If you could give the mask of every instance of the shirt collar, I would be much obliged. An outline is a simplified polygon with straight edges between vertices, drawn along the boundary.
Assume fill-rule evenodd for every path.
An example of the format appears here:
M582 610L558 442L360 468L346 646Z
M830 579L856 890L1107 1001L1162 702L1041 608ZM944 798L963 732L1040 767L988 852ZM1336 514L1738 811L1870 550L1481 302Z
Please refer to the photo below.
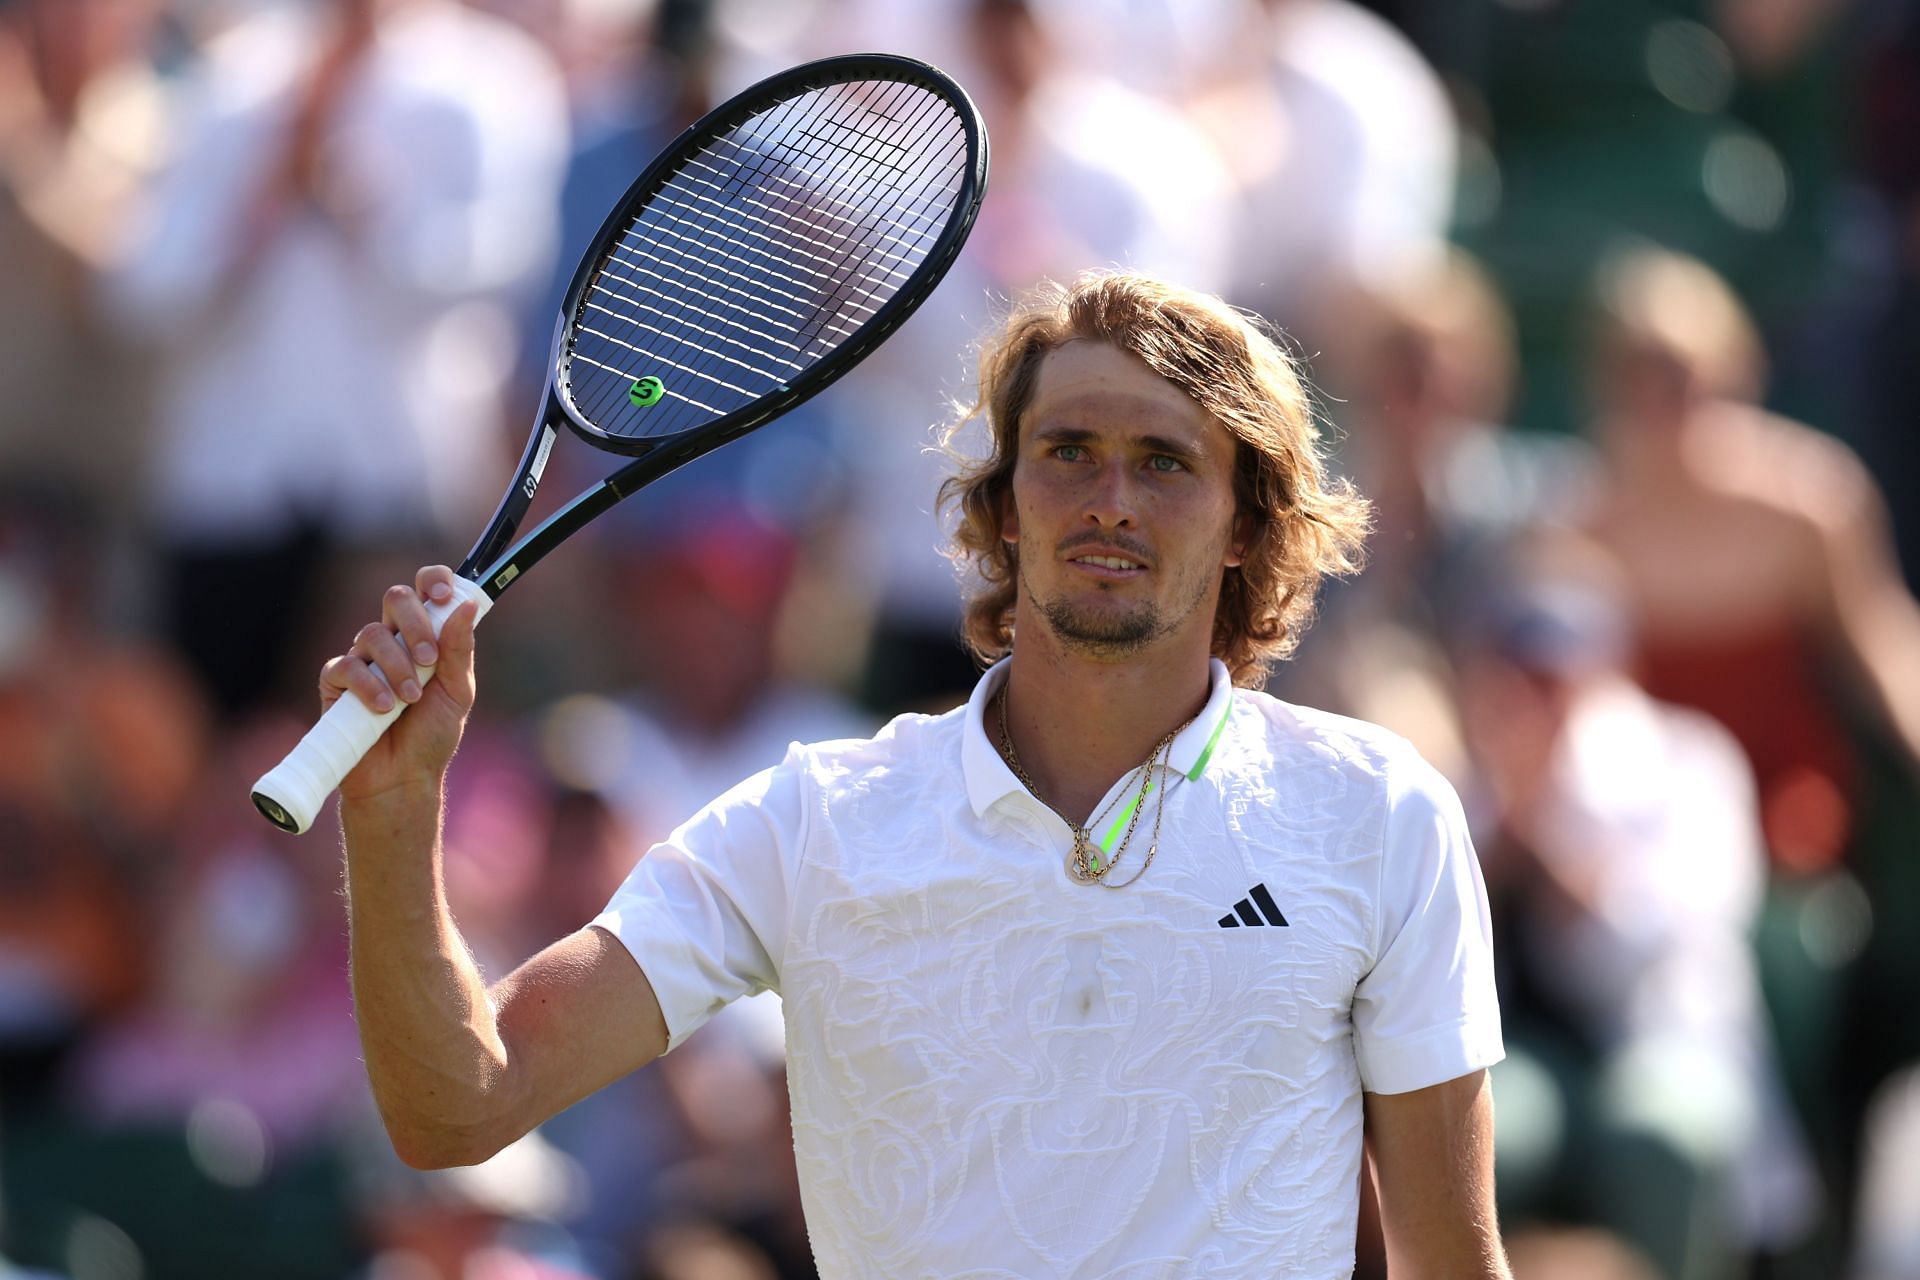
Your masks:
M966 707L962 748L962 765L967 795L976 816L982 816L999 799L1025 790L985 732L985 715L1010 670L1005 658L987 670L976 685ZM1229 672L1219 659L1210 659L1210 698L1198 714L1176 737L1169 752L1169 767L1188 780L1198 780L1210 764L1229 718L1235 691Z

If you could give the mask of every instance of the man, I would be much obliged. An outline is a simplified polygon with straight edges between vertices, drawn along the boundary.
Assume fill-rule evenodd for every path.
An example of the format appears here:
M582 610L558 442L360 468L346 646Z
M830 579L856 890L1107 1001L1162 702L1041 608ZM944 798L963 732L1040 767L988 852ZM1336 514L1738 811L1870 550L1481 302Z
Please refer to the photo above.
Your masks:
M967 629L990 668L966 707L938 717L902 716L873 740L804 746L719 799L643 858L604 914L489 990L466 955L440 889L436 837L442 778L473 697L471 610L454 613L436 650L421 596L445 597L443 567L388 592L383 616L322 672L323 695L381 699L374 662L414 708L343 785L356 995L372 1085L401 1156L422 1166L476 1161L560 1109L678 1044L727 1000L766 987L784 994L797 1157L815 1253L826 1276L1345 1276L1352 1270L1363 1136L1372 1155L1390 1251L1403 1276L1504 1277L1491 1190L1491 1116L1484 1069L1501 1056L1483 891L1457 802L1438 776L1390 734L1240 689L1298 640L1319 576L1354 565L1365 504L1324 476L1304 389L1279 348L1219 301L1129 275L1103 275L1035 299L984 352L980 402L994 448L947 487L960 515L956 554L980 571ZM442 664L425 692L412 683L412 656Z

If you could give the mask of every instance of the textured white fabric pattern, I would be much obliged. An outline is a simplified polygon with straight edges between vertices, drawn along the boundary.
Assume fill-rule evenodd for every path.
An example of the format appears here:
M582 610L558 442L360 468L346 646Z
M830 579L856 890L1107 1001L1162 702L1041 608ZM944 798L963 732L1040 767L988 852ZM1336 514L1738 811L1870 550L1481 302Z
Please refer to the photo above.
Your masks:
M597 923L623 939L656 989L675 1046L726 1000L766 987L784 994L797 1161L814 1250L824 1277L1343 1277L1351 1274L1361 1159L1361 1089L1401 1092L1452 1079L1501 1058L1485 894L1458 804L1445 782L1401 740L1376 728L1233 688L1216 662L1212 701L1172 749L1160 852L1144 880L1118 893L1071 880L1067 825L1023 790L986 739L981 715L1005 668L989 671L967 707L940 717L901 717L873 740L793 747L783 763L730 791L645 856ZM1286 924L1222 927L1256 884L1265 887ZM1145 849L1139 837L1114 874L1124 878Z

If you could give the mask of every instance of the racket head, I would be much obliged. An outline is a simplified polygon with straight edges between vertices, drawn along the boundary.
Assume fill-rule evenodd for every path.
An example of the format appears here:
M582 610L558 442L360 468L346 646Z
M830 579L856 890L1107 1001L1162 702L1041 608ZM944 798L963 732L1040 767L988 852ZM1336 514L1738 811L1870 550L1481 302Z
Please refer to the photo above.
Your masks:
M899 327L928 296L957 256L977 216L989 170L987 136L974 105L957 83L931 65L894 54L854 54L811 62L761 81L692 124L639 176L603 224L574 275L557 320L552 348L552 397L572 431L599 448L638 456L663 451L682 460L746 432L826 388Z

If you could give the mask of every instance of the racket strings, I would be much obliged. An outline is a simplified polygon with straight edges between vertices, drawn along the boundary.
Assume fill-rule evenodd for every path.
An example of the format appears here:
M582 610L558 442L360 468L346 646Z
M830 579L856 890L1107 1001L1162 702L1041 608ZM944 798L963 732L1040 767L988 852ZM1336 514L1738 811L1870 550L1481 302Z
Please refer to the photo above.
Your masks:
M815 179L815 185L811 186L774 174L769 176L768 187L788 187L790 195L813 198L816 212L849 226L860 227L861 223L857 216L830 213L824 206L833 205L858 215L858 206L822 194L830 185L801 166L795 165L794 170ZM719 174L718 170L697 159L689 161L688 168ZM939 226L931 224L931 219L920 219L922 229L938 234ZM695 184L717 191L722 189L719 185L709 181L691 180ZM917 247L915 243L893 237L885 237L911 250ZM728 139L717 139L717 144L730 145Z
M723 241L738 252L719 254L742 270L729 272L739 278L748 278L753 271L765 272L789 287L783 290L775 286L774 291L795 304L818 311L810 296L824 286L831 287L837 283L836 274L842 270L848 246L807 234L804 229L812 226L804 217L814 211L810 207L790 202L782 212L789 215L785 223L776 223L747 214L721 224L727 230L744 230L744 234L759 243L750 243L738 238L722 237ZM840 311L865 313L854 318L862 321L878 309L878 303L891 294L890 290L861 290L855 296L874 301L872 305L852 302L850 297L842 297ZM695 217L707 211L690 209L685 203L667 198L664 191L659 199L667 219L684 226L695 225ZM787 239L839 254L838 258L822 253L816 254L785 245L763 231L742 228L744 224L752 224L786 234ZM755 178L769 178L768 184L794 185L790 180L782 179L777 171L770 172L760 167L766 158L764 152L757 154L749 153ZM738 197L729 205L706 199L722 217L740 213L740 205L768 206L763 202ZM706 249L697 238L664 228L654 228L673 239ZM821 269L810 268L804 263L793 262L775 250L785 248L819 264ZM930 97L919 114L923 116L942 100ZM730 139L721 138L715 144L745 151ZM854 238L849 233L830 233L843 242ZM910 270L898 270L896 284L910 275ZM905 255L880 255L897 262L907 261ZM685 258L689 251L673 245L670 250ZM638 221L626 238L633 238L639 229ZM790 269L791 273L769 265L776 262ZM805 172L805 167L783 162L783 167L798 167ZM641 242L649 247L658 244L641 238ZM866 234L871 228L861 228L861 234ZM762 262L746 255L756 255ZM851 327L839 332L850 333ZM700 229L711 231L713 226Z
M782 164L755 175L766 179L769 188L786 188L791 199L815 211L824 203L836 204L850 215L839 220L859 225L870 225L871 205L860 198L871 194L886 178L873 172L874 165L885 163L854 148L811 147L793 140L794 135L819 139L812 129L800 127L784 138L744 135L783 148ZM919 98L919 103L911 116L888 115L874 107L861 105L860 110L887 120L890 127L906 136L933 127L929 115L953 113L950 105L941 97L903 85L890 86L894 102ZM857 184L840 182L831 174L831 167L844 159L848 154L860 161ZM829 116L828 120L848 133L884 143L901 154L912 154L892 141L839 123ZM742 151L743 143L733 137L715 138L716 155ZM847 202L824 195L828 190L840 190L856 198ZM842 87L856 91L826 105L837 107L856 95L861 86ZM796 156L823 162L823 168L807 168ZM937 233L939 228L923 218L923 229ZM921 147L917 153L923 157L933 154L933 147ZM909 169L887 164L897 173L911 176Z
M585 307L635 327L677 341L683 339L680 333L661 329L635 316L634 311L657 317L723 347L701 347L715 358L752 373L775 376L741 355L759 357L765 362L784 366L789 371L802 367L799 360L781 358L763 350L763 346L781 342L776 338L769 341L769 335L755 334L743 325L737 327L753 337L754 341L729 335L701 324L695 319L682 315L677 316L642 300L642 296L631 296L610 288L601 288L595 292L624 305L621 309L590 300L584 303ZM726 347L734 348L738 354L728 354ZM701 318L719 319L702 314Z
M904 282L904 275L898 280L887 279L897 274L882 264L895 260L895 256L876 247L889 239L882 229L886 224L876 221L869 224L863 238L868 243L859 270L850 274L843 284L839 301L850 307L853 296L871 300L879 295L879 288L863 288L857 281L870 279L877 286L886 278L888 297ZM950 214L953 200L958 192L961 170L959 165L954 165L944 181L917 187L904 203L892 210L894 221L910 225L919 216L924 216L929 205L935 205ZM921 155L919 164L912 170L898 170L908 182L918 184L937 153L930 149ZM923 228L921 242L915 248L915 266L924 259L939 235L937 230ZM910 129L916 126L916 121L905 126Z
M844 260L849 244L858 237L873 242L876 220L869 215L865 227L850 218L819 209L823 189L830 188L860 194L848 183L835 181L819 171L788 157L777 169L755 164L754 175L767 190L785 189L805 196L808 215L822 213L852 231L820 228L811 216L803 216L796 226L791 219L785 228L803 242L839 252ZM851 264L867 270L849 272L837 261L822 254L808 256L837 271L834 277L816 271L808 273L813 279L805 281L782 275L797 287L839 287L837 311L856 324L878 309L868 303L881 301L893 291L889 288L846 287L848 275L886 276L889 270L873 271L875 264L895 264L908 260L904 254L877 250L875 242L863 248L866 261ZM897 221L930 229L931 221L922 210L925 200L898 206L892 211ZM917 112L903 123L906 129L919 129L928 114L942 104L941 100L926 95ZM844 336L852 332L852 324L823 326L827 336ZM822 160L833 160L816 149L799 146L799 155ZM717 139L717 146L740 152L744 148L731 138ZM907 244L901 237L882 234L877 243ZM881 285L896 284L909 273L894 269L895 281L878 280ZM831 202L852 210L859 207L827 196ZM806 229L822 231L829 239L807 234ZM924 243L911 246L924 259ZM816 137L814 129L800 129L801 134ZM797 171L805 177L805 183L789 175ZM824 309L816 308L815 329ZM766 208L767 201L748 201ZM855 180L868 176L863 173L854 173ZM951 199L951 191L937 193ZM797 295L788 294L797 301L806 301Z
M624 244L637 240L642 247L666 247L674 257L669 265L707 283L714 278L699 267L705 258L709 267L742 283L787 299L793 307L776 307L802 326L816 308L810 283L767 266L774 256L761 251L760 260L752 255L763 247L742 243L711 223L689 218L685 204L659 200L637 218L622 239ZM736 383L663 354L663 363L669 368L691 373L711 388L718 387L741 396L753 394ZM766 153L763 147L751 153L752 164L737 167L732 180L744 189L764 174ZM696 359L710 354L698 341L638 321L635 327L643 327L685 349L684 354ZM647 354L638 344L589 325L582 328L585 335L621 346L637 355ZM776 390L782 381L777 373L755 369L761 391ZM668 241L654 240L642 234L653 213L651 230L666 237ZM654 415L661 430L678 426L665 414ZM713 242L719 229L718 239L730 243L736 252L719 249ZM755 295L749 290L728 286L738 296L750 299ZM769 274L793 287L784 290L765 278ZM615 255L624 265L633 261L616 248ZM631 295L620 295L622 300L631 301Z
M670 321L676 321L716 342L733 346L745 351L766 355L769 359L792 368L800 368L801 362L796 359L782 360L761 349L765 346L782 346L798 354L802 349L771 334L757 333L746 325L722 315L702 315L712 323L729 326L752 337L752 341L701 325L694 320L676 316L644 300L644 295L628 295L606 285L597 290L638 311ZM588 301L587 307L626 319L626 313ZM624 281L628 279L610 271L605 273L608 277Z
M892 208L888 220L869 216L860 232L862 258L851 262L836 285L835 307L821 309L815 321L801 330L810 347L821 346L822 352L832 349L834 338L847 335L846 327L825 322L831 315L859 321L870 310L867 302L881 301L895 291L895 283L886 278L891 272L885 264L901 260L900 256L877 248L881 244L900 241L900 237L887 235L883 229L890 223L912 229L918 224L922 232L921 243L913 247L921 260L937 231L931 229L926 206L942 202L950 212L954 182L909 194ZM825 167L836 159L818 146L798 146L799 154L820 163L824 168L814 169L796 161L786 168L806 175L811 190L829 189L853 192L851 185L826 176ZM921 110L904 120L904 133L920 129L929 104L923 102ZM923 151L921 170L938 153L931 147ZM895 171L914 179L920 174L895 167ZM775 176L774 183L790 183L794 180ZM901 191L897 185L886 187L892 194ZM806 136L819 137L810 130L802 131ZM863 287L863 281L870 281L875 287Z
M598 263L574 318L565 358L570 393L582 415L609 434L643 438L689 430L784 389L807 368L849 341L909 283L940 241L969 168L966 123L944 95L904 81L837 83L785 101L708 140L653 191ZM641 379L658 379L654 399L647 403Z
M788 168L809 180L805 182L776 173L768 175L768 185L789 188L790 197L809 200L814 213L853 227L863 234L869 229L859 217L832 213L821 206L834 205L858 214L859 206L824 195L826 191L844 188L817 171L798 164L789 164ZM928 234L937 234L940 228L931 217L914 217L903 213L900 220L907 225L919 224L918 229ZM910 253L920 247L918 243L894 237L883 237L903 245ZM738 146L727 139L718 139L718 144L726 146ZM707 168L700 161L694 161L690 167ZM700 185L714 186L711 182Z
M713 258L717 256L723 261L740 261L729 254L712 255L711 246L669 230L663 232L673 243L652 241L640 236L632 248L655 250L657 255L664 255L672 267L706 283L720 283L702 269L755 287L761 292L732 285L719 285L751 303L764 305L762 294L769 293L805 308L811 305L805 295L770 288L749 271L736 271L714 263ZM613 262L636 269L651 258L635 257L617 247L610 256ZM804 322L808 317L808 312L772 303L772 309L786 313ZM755 306L738 307L748 315L755 315Z
M742 198L730 205L705 195L690 195L692 202L712 207L721 216L736 216L735 228L748 238L781 248L780 237L755 228L767 228L777 233L791 230L784 222L744 212L745 208L772 208L763 202ZM835 239L854 239L854 234L816 226L817 236L797 236L792 238L824 251L818 254L800 250L801 256L824 265L830 272L839 268L839 260L828 255L845 252L846 246L833 243ZM677 212L701 213L670 199L663 199L663 205ZM896 261L909 262L908 254L890 255ZM771 210L777 215L787 215L788 209ZM910 273L910 265L898 273L903 276ZM816 216L822 216L818 209L809 211Z

